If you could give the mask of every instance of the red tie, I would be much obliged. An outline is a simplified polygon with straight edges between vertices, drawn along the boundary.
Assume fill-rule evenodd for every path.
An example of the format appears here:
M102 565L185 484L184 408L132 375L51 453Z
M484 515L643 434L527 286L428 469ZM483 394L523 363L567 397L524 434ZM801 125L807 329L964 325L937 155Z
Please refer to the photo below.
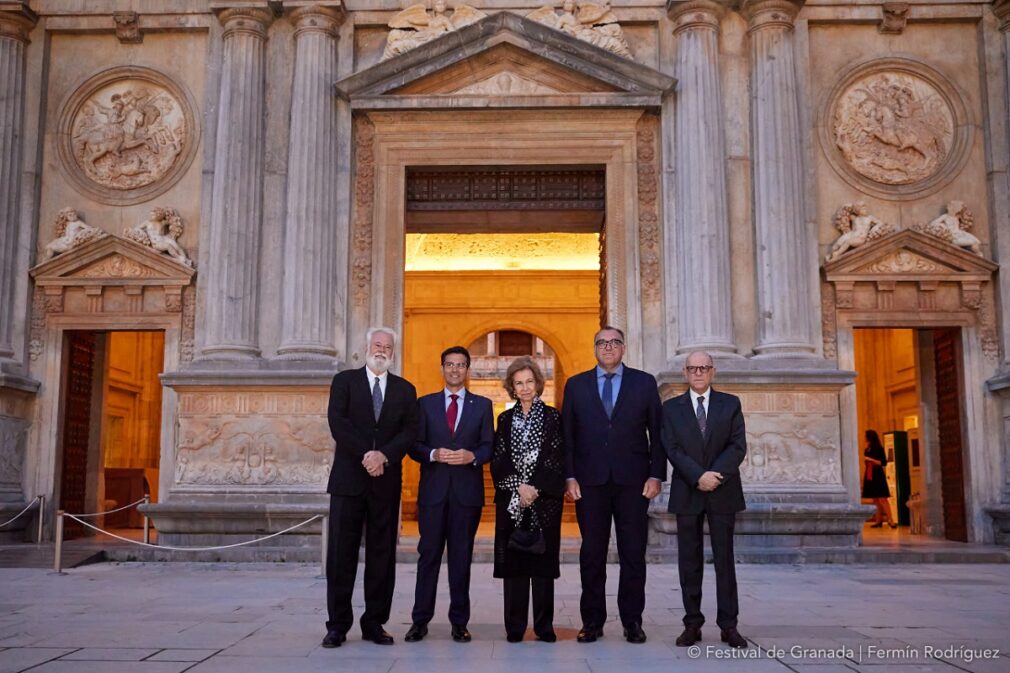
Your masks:
M451 394L450 397L451 400L446 412L448 425L450 434L454 433L458 412L458 405L457 401L459 396L456 394Z

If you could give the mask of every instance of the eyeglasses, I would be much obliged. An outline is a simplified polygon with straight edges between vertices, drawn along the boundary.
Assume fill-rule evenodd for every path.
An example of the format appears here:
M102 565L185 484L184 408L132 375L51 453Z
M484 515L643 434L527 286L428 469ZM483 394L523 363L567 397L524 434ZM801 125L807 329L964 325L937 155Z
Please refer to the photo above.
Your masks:
M615 338L616 339L604 340L602 339L595 341L595 345L597 348L606 349L614 348L623 347L624 343L623 340Z
M704 365L702 366L685 366L685 370L690 374L694 375L699 374L703 374L707 373L715 367L708 365Z
M445 362L442 366L447 369L452 369L465 370L470 366L465 362L455 363L449 362Z

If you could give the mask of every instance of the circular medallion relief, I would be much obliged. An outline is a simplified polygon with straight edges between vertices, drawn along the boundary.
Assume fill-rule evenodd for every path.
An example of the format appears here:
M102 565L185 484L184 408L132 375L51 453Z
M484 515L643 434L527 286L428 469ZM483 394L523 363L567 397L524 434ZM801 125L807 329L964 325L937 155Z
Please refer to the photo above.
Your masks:
M193 159L198 142L198 131L192 98L184 88L159 72L143 67L121 67L104 71L90 78L77 87L60 108L58 150L64 172L81 191L101 202L117 205L129 205L150 200L170 188L182 175Z
M857 66L844 75L829 95L822 123L822 143L830 162L845 180L861 191L892 199L916 198L945 184L957 174L967 157L971 131L962 98L948 81L926 65L907 59L891 58Z

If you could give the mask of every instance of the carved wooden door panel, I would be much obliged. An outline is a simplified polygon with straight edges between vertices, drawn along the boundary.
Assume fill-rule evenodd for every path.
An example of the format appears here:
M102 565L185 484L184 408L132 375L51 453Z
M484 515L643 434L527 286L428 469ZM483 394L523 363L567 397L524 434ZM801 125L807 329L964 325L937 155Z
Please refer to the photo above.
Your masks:
M942 505L945 535L948 540L967 542L966 511L964 488L963 440L961 414L960 367L960 350L958 346L961 331L957 328L934 329L933 335L937 398L937 411L940 451Z
M76 331L68 332L66 354L68 364L64 388L64 409L62 459L60 479L60 508L68 512L75 513L84 512L85 501L91 413L91 405L96 343L95 332ZM70 519L65 519L64 535L67 540L84 534L84 527Z

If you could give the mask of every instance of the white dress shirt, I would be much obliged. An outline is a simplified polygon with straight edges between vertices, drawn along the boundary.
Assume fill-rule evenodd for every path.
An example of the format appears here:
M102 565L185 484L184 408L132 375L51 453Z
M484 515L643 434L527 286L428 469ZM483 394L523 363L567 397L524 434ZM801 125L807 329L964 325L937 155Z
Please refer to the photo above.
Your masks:
M458 406L457 414L453 433L458 428L463 412L463 403L466 393L465 388L461 388L458 392L454 393L447 388L443 388L444 403L446 414L452 400L450 396L454 394L458 396L457 404ZM434 457L436 449L431 449L429 456L429 462L435 462Z
M692 410L697 414L698 397L704 397L704 401L702 403L705 410L706 419L708 418L711 393L711 387L707 388L702 394L697 393L692 389L690 389L690 393Z
M379 381L379 385L383 400L385 402L386 394L386 389L388 377L388 372L384 372L381 374L376 374L366 367L366 374L368 378L369 394L373 390L376 379Z

